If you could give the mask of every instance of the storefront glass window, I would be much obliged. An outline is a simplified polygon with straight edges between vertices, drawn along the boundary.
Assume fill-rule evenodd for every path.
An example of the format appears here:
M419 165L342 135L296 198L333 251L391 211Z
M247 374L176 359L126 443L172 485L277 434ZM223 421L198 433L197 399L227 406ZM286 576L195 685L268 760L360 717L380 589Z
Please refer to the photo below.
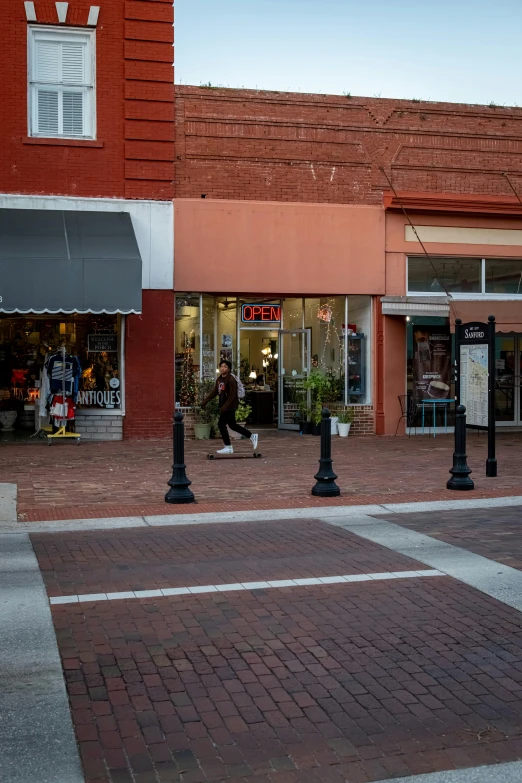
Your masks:
M522 295L522 260L518 259L486 259L485 264L485 287L486 293L501 294L509 294Z
M77 408L82 409L98 409L119 410L122 406L120 318L115 315L89 315L42 316L14 317L8 316L0 318L0 400L14 399L26 405L34 404L40 395L41 380L46 357L64 345L67 353L78 357L82 372L78 382Z
M183 406L190 406L195 403L200 375L200 295L178 294L176 298L175 315L175 360L176 400Z
M369 404L371 400L371 381L370 377L371 363L371 297L359 295L348 296L348 321L347 325L348 365L347 402L357 404Z
M216 376L215 339L215 302L214 297L202 296L202 353L201 366L202 370L201 377L202 381L214 381Z
M303 300L300 296L299 298L289 298L283 300L283 327L285 330L300 329L304 329L303 312Z
M246 388L261 387L277 396L279 375L280 327L286 332L308 330L310 337L310 352L306 354L304 371L315 370L331 377L334 382L334 402L368 405L371 401L370 369L371 365L371 296L292 297L284 299L264 296L248 297L176 294L176 403L184 408L194 405L201 390L200 384L215 380L221 358L228 359ZM242 304L274 305L280 321L241 321ZM308 347L308 336L302 344Z
M422 419L422 408L420 404L420 398L431 396L421 390L426 387L419 385L419 380L422 381L425 372L429 373L426 378L430 377L432 372L439 372L450 373L445 376L437 375L437 380L448 383L450 387L447 397L454 398L455 393L453 363L455 357L454 342L454 335L452 334L448 345L450 352L448 363L445 368L441 356L430 364L430 354L424 359L419 349L419 342L430 341L433 334L442 333L448 329L448 319L441 317L419 316L406 321L407 352L407 377L406 390L408 396L412 395L416 404L416 414L411 426L420 426ZM453 410L448 408L448 423L452 424ZM426 365L422 365L424 361L428 361ZM436 357L433 352L431 356Z
M311 370L317 369L326 374L330 375L336 380L337 396L337 401L343 401L345 393L345 336L346 332L345 315L345 296L334 297L306 298L304 312L305 329L311 329Z
M221 359L226 359L232 362L234 368L237 360L237 337L236 339L238 301L236 297L216 297L217 319L217 342L218 364Z
M431 262L426 256L416 257L409 256L408 261L408 292L420 292L430 294L444 294L446 290L451 293L480 293L482 288L481 281L481 271L482 263L480 259L437 257L431 257Z

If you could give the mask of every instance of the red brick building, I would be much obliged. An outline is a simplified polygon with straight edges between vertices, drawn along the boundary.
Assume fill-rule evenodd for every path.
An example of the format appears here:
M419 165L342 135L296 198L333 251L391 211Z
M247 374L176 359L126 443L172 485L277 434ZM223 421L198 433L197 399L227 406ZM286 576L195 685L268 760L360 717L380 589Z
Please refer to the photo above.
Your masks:
M192 87L176 87L175 287L180 301L179 323L186 333L189 324L195 337L202 377L208 376L221 351L230 352L237 363L261 368L259 334L242 317L242 302L280 302L283 316L262 339L279 349L279 424L295 424L299 379L316 363L340 382L339 403L355 407L355 431L394 434L400 413L398 397L415 388L415 353L421 331L453 329L455 318L486 320L490 312L496 316L498 374L496 421L511 427L522 425L522 396L520 392L522 341L522 206L512 188L522 196L522 109L516 108ZM300 332L293 347L291 337L277 337L280 329ZM416 235L401 209L401 203L417 231ZM417 239L418 233L430 257L429 261Z
M173 172L174 150L173 9L171 0L72 0L65 2L0 0L3 23L8 33L1 51L2 95L0 182L0 210L2 217L0 332L0 396L14 396L25 405L18 418L31 428L42 356L64 340L68 351L79 355L82 369L75 429L88 439L169 436L173 401ZM20 235L31 235L32 241L16 259L12 246L20 246ZM123 214L131 217L120 237L115 219ZM99 351L101 334L112 334L109 351ZM83 275L83 290L70 290L76 274ZM65 247L76 230L80 248ZM131 256L141 270L137 278L136 268L124 265ZM27 271L15 281L14 268ZM42 262L37 268L33 262L40 252ZM99 240L86 247L94 234Z

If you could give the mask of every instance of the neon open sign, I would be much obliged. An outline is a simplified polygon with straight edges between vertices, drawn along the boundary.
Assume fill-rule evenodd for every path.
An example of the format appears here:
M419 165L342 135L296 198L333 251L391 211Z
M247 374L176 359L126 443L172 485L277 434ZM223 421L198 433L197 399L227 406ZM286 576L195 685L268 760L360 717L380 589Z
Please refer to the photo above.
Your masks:
M281 321L281 306L274 304L242 304L242 322L249 323L272 323Z

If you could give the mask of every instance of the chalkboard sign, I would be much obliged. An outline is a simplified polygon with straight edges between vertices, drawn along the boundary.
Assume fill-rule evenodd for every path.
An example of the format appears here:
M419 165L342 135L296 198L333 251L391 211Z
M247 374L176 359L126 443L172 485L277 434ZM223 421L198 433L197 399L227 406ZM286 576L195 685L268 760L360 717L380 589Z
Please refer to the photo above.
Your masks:
M89 353L100 352L117 352L118 348L117 343L117 334L90 334L88 337L87 349Z

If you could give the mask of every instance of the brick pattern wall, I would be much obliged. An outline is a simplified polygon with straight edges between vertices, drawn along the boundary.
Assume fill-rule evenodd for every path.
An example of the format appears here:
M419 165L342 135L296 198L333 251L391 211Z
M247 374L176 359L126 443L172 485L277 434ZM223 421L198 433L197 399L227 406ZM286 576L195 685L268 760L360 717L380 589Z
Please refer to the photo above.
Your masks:
M186 440L194 438L194 425L196 422L196 415L194 411L191 407L180 407L175 410L180 411L184 416L184 425L185 427L184 432Z
M125 439L172 438L172 420L174 405L174 293L170 291L143 290L143 314L126 317L125 362L125 385L126 413L123 429Z
M82 440L97 441L120 441L123 437L123 420L121 415L104 415L78 410L76 411L75 431L82 435Z
M362 405L346 406L341 403L333 403L329 406L332 415L336 415L338 411L350 409L354 412L354 420L351 427L350 432L356 435L371 435L375 434L375 415L373 405ZM296 423L296 416L299 410L297 405L286 403L284 406L284 423L289 424Z
M0 0L3 26L10 34L4 37L0 61L1 67L0 96L2 105L10 107L0 115L0 135L3 144L0 159L0 191L8 193L158 199L171 199L173 194L174 126L173 45L173 8L170 0L69 0L66 26L86 27L90 5L101 6L96 33L96 63L97 137L96 144L79 140L27 139L27 24L23 0ZM54 1L34 0L38 24L58 25L58 18Z
M368 405L366 406L354 406L354 421L351 428L351 432L355 435L374 435L376 431L375 428L375 413L372 405Z
M382 204L382 193L390 189L380 167L384 168L398 190L482 195L514 198L502 173L507 172L515 185L522 193L522 109L412 101L178 86L176 92L176 196L275 201Z

